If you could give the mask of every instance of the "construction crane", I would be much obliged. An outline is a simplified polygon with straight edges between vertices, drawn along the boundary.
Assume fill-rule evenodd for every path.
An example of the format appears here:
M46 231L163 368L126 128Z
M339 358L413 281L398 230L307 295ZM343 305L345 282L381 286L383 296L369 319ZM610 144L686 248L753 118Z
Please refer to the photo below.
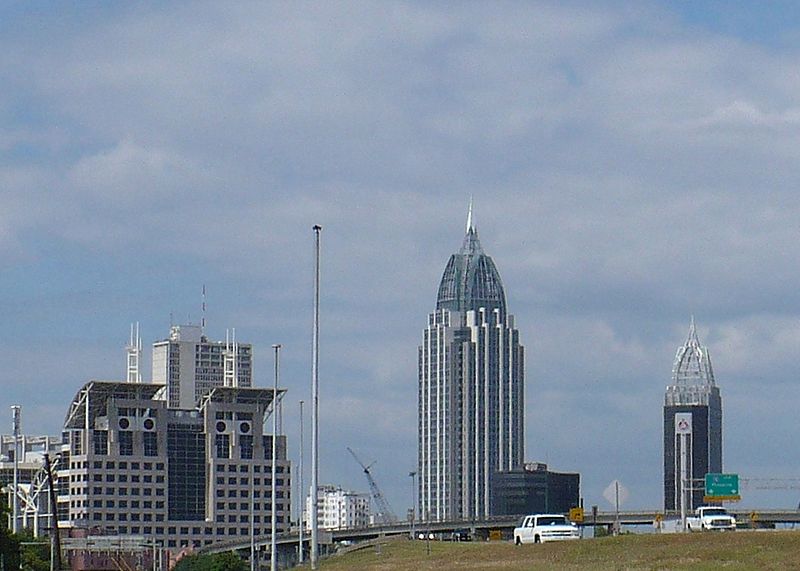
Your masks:
M367 479L371 494L377 508L376 519L379 523L395 523L397 519L388 503L371 474L370 469L375 463L375 461L368 465L364 464L349 446L347 449L361 467Z

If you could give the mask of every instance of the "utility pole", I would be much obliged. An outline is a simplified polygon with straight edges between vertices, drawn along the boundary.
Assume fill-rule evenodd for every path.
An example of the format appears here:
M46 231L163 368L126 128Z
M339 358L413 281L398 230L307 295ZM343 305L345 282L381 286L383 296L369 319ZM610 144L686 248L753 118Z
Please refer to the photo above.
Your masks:
M299 540L298 561L301 565L304 560L304 520L303 516L305 507L304 469L304 431L303 410L304 400L299 400L300 414L300 422L299 445L300 450L299 463L300 502L299 511Z
M44 455L45 468L48 482L50 501L50 508L52 516L51 543L51 570L59 571L62 565L61 556L61 546L59 529L58 524L58 518L57 499L49 455L46 451Z
M279 380L280 344L272 345L274 352L274 382L272 420L272 439L271 492L271 538L270 542L271 550L271 562L270 571L277 571L276 514L276 479L277 445L278 439L277 426L278 386Z
M318 377L319 353L319 301L320 279L320 235L322 227L314 224L313 229L315 235L314 276L313 338L312 343L312 441L311 460L312 464L311 485L312 504L311 509L311 569L315 571L318 567L319 550L318 517L318 477L319 467L318 448L319 428L318 424L319 408L319 381Z

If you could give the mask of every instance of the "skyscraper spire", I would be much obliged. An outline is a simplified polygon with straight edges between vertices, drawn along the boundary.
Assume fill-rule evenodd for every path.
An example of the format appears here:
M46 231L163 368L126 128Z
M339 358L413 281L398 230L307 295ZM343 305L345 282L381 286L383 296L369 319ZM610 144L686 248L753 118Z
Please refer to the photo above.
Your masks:
M690 316L690 325L689 332L687 340L687 345L691 344L699 346L699 340L697 336L695 320L693 313Z
M471 195L470 197L467 220L466 227L466 233L468 234L474 231L473 222L472 220L473 216L473 198Z
M695 386L715 384L714 375L708 349L701 345L697 334L695 320L691 315L689 332L685 344L678 348L673 369L673 385Z

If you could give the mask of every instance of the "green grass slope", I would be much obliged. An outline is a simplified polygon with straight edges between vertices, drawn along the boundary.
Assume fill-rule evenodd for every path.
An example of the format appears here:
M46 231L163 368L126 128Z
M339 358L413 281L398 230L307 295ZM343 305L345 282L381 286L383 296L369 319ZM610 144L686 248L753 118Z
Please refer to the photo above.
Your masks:
M465 543L431 542L429 555L425 541L389 540L378 549L374 546L325 559L320 566L321 571L483 571L496 569L506 571L555 570L715 570L719 569L732 570L752 569L765 570L800 569L800 531L762 532L737 532L731 533L700 533L681 535L630 535L551 544L515 546L508 542L483 542Z

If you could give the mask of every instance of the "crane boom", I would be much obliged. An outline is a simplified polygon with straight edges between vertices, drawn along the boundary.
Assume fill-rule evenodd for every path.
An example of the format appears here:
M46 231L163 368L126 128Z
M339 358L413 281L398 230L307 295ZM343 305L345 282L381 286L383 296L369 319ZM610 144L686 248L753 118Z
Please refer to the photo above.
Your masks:
M371 474L370 469L376 462L372 462L369 466L364 464L350 447L346 447L350 453L362 468L368 482L370 492L377 508L376 519L383 523L394 523L397 519L390 506Z

